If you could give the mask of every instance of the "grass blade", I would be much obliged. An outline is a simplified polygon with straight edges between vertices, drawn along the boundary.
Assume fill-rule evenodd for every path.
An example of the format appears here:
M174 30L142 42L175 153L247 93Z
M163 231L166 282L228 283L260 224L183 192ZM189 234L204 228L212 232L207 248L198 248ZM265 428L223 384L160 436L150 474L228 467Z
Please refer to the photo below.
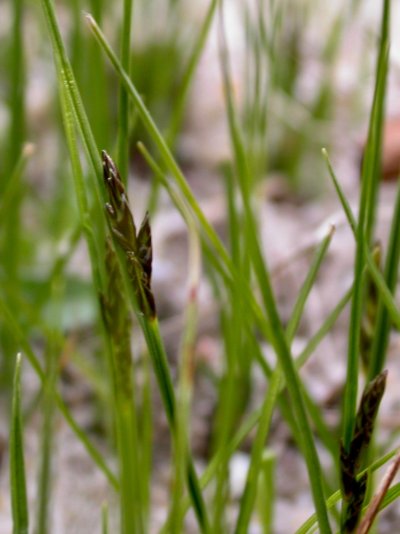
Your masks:
M188 298L185 310L185 324L181 339L181 347L179 353L179 387L177 397L177 416L178 420L176 446L174 451L175 459L175 474L174 495L172 499L168 521L170 532L178 534L183 531L182 494L184 489L185 469L188 459L188 451L190 451L190 418L195 364L194 360L198 315L198 293L201 274L201 247L199 238L196 228L189 227L188 278Z
M365 258L370 274L380 293L382 300L388 311L391 319L396 326L400 329L400 311L399 311L393 296L387 285L381 273L377 267L369 248L364 241L364 252ZM357 224L348 202L343 192L339 182L334 172L331 164L325 150L323 150L323 154L326 160L329 172L331 178L348 221L354 235L356 238L356 228Z
M25 89L26 85L25 76L25 57L23 41L23 28L24 0L16 0L12 3L13 13L13 17L10 52L10 65L7 66L10 70L10 82L9 95L11 115L10 130L8 140L6 167L7 171L5 175L6 179L0 186L0 190L2 194L17 160L21 152L23 144L25 141Z
M113 488L118 489L118 482L115 476L106 464L103 457L90 441L76 422L69 409L65 404L60 395L56 391L55 396L55 400L60 411L79 440L80 440L90 456L99 468L105 475ZM17 344L21 347L38 377L44 386L46 377L38 359L32 349L26 336L5 305L0 298L0 313L7 328Z
M242 497L238 520L235 530L235 534L245 534L248 532L249 524L256 496L263 451L265 446L265 440L268 433L275 404L282 385L282 374L280 370L274 372L273 376L269 383L268 391L261 411L262 413L257 431L256 437L253 444L251 456L251 461L247 477L245 490Z
M10 440L10 479L13 528L13 534L28 534L29 521L28 516L27 492L26 488L23 437L23 427L21 413L21 390L20 381L22 357L18 353L16 361L13 388L12 410Z
M107 503L103 503L102 508L102 516L101 514L102 520L102 534L107 534L109 533L108 522L108 505Z
M41 454L38 481L36 524L35 532L38 534L45 534L50 531L48 525L51 482L51 469L53 437L55 400L54 395L56 383L58 363L57 356L61 351L60 342L53 333L53 339L49 341L46 357L46 381L43 387L42 409L43 415L41 442L40 450Z
M374 333L372 348L370 356L369 379L372 380L375 376L381 372L385 364L391 324L391 319L389 311L384 302L382 293L379 297L377 314ZM393 296L395 293L398 276L398 272L400 257L400 245L398 237L398 230L400 226L400 186L399 184L392 220L386 256L384 272L384 279L388 289Z
M259 477L259 496L258 503L259 515L261 519L262 529L263 534L273 534L274 515L273 508L276 495L275 487L276 457L275 453L267 448L263 453L261 471Z
M172 112L171 123L166 134L167 143L173 147L182 123L185 107L191 83L207 39L211 25L212 24L218 3L218 0L210 0L209 6L192 51L183 75L178 94L175 100L174 108ZM129 70L123 69L127 72Z
M361 190L359 205L359 215L356 232L356 252L354 268L354 281L353 296L349 327L346 384L343 403L343 439L344 447L348 451L354 430L356 409L359 360L360 336L363 301L363 270L365 258L364 249L370 245L376 208L379 177L379 160L382 131L383 112L388 63L388 31L389 1L385 0L383 5L382 26L382 32L378 59L374 98L372 108L367 145L362 169Z
M117 155L117 161L121 174L126 185L129 174L129 141L130 103L128 94L124 86L121 83L119 96L118 117L118 121L119 127L118 132ZM133 7L133 0L124 0L123 5L121 41L121 64L126 72L130 73L131 56L130 52L131 42L132 15Z
M50 0L41 0L41 3L48 27L53 47L55 63L59 79L59 83L63 84L66 93L71 102L77 123L94 172L94 176L90 174L96 203L96 209L102 213L102 209L104 196L104 188L102 180L102 169L99 151L92 132L72 70L66 51L56 17L52 1Z

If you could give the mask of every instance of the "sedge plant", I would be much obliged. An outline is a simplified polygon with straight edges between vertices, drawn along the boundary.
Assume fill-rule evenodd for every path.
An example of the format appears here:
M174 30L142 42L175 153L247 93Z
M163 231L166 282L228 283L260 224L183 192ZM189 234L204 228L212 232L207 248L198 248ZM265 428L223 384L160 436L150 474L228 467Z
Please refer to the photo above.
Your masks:
M275 531L280 458L271 441L273 417L279 412L306 467L315 512L297 532L354 532L358 524L371 525L378 512L400 496L399 485L387 483L373 500L373 473L390 461L399 451L379 451L373 437L379 426L378 410L390 369L387 358L391 326L400 327L400 314L395 296L400 248L396 245L400 194L396 200L389 240L376 253L374 225L378 212L380 152L388 65L390 1L384 0L368 141L364 157L358 215L354 216L325 150L328 170L355 239L354 277L306 342L300 354L294 354L294 341L307 309L308 296L318 284L331 241L338 238L331 226L317 243L288 320L284 322L274 288L268 253L262 245L260 187L265 171L275 164L270 144L277 102L287 102L290 110L297 109L295 91L301 68L301 27L290 26L291 2L257 2L241 6L246 58L244 100L237 99L231 67L232 58L226 44L225 1L209 0L198 29L191 33L187 54L178 49L179 65L164 64L150 47L145 63L160 65L160 79L174 72L180 81L170 106L170 95L155 94L167 100L168 120L161 120L151 95L157 84L147 87L135 60L141 53L132 44L138 24L146 20L140 1L121 0L117 17L103 0L76 0L63 7L73 26L66 38L52 0L40 0L53 52L63 133L71 167L59 164L50 216L42 220L55 222L45 280L35 281L29 264L47 248L40 241L47 229L34 227L28 240L21 212L35 204L24 182L31 150L26 149L24 92L16 91L10 101L10 158L0 186L1 249L5 257L2 274L7 282L0 294L1 346L9 364L19 349L40 380L40 395L33 403L24 422L21 413L21 357L17 358L13 389L10 432L10 489L14 532L27 532L29 521L39 533L50 531L57 420L60 412L114 492L119 510L119 530L124 534L143 534L152 528L154 462L152 368L161 400L161 409L167 421L171 451L168 464L170 496L166 504L163 533L187 531L247 533L257 521L264 533ZM227 240L215 230L188 182L177 157L189 95L204 47L213 28L218 33L223 95L231 155L222 167L227 225ZM157 214L157 192L164 189L187 226L189 246L188 293L181 344L176 363L172 364L162 336L162 320L152 282L153 252L151 221ZM95 359L90 360L89 347L82 341L62 365L75 365L105 408L102 422L115 446L117 469L111 469L111 453L96 445L59 392L61 358L69 340L69 329L78 331L77 320L64 324L64 313L69 304L69 267L84 239L90 266L90 278L84 285L90 292L90 332L98 332ZM221 365L217 372L207 371L216 397L209 448L202 473L198 468L190 437L197 376L196 341L200 318L198 298L202 271L207 274L218 314L216 323L222 348ZM350 302L350 314L341 428L333 428L307 386L302 370ZM316 156L314 133L324 120L333 116L333 73L346 25L361 7L357 1L344 13L338 8L320 56L328 63L325 78L316 91L304 124L293 119L295 147L281 154L289 179L297 181L302 160L311 152ZM27 496L22 427L30 428L37 405L43 408L40 466L34 510ZM150 209L139 228L130 198L133 130L144 138L137 146L153 176L147 203ZM24 86L25 66L23 27L24 2L13 2L11 91ZM230 484L233 454L247 449L249 461L243 489L236 502ZM112 531L113 503L98 504L98 520L104 533ZM265 391L250 407L253 376L260 371ZM175 22L171 47L179 48L185 28ZM131 342L140 330L144 341L143 358ZM185 2L166 1L171 20ZM61 236L66 237L66 249L57 252L54 243ZM264 355L265 342L273 349L274 361ZM312 10L301 11L306 27ZM330 468L321 468L322 449ZM191 526L188 510L194 512L196 527ZM107 33L117 26L118 38ZM365 371L363 391L357 390ZM157 13L155 0L148 12ZM82 28L85 20L93 36ZM82 18L82 8L93 13ZM31 300L31 286L37 293Z

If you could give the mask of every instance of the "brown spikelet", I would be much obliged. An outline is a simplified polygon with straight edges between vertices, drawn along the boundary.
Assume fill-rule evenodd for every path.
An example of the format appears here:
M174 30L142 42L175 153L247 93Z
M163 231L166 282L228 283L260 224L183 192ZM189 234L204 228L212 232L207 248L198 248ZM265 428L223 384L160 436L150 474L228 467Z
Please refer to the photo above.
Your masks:
M345 510L343 515L341 532L348 533L353 532L357 525L359 520L365 495L368 476L366 473L360 477L357 476L359 471L363 454L367 449L370 444L376 417L385 388L387 376L386 370L375 377L364 389L356 419L354 434L348 451L347 452L341 444L340 459L342 492L345 505Z
M116 241L125 253L127 269L135 294L139 311L145 316L150 318L156 315L155 301L151 289L152 257L151 229L147 212L137 234L136 228L125 189L115 164L109 155L104 150L102 154L104 178L109 202L105 204L111 230Z

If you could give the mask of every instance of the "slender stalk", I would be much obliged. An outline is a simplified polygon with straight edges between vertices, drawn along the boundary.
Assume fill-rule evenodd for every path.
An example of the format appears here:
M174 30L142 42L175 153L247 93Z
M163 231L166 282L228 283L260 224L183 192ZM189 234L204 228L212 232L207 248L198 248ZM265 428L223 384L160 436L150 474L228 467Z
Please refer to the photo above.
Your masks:
M170 122L165 135L165 141L172 151L176 144L180 129L184 118L184 114L191 85L202 53L205 46L216 10L218 0L210 0L209 7L194 44L182 76L182 80L179 86L179 91L174 99ZM159 180L154 180L152 186L150 197L148 203L148 209L150 214L154 213L157 204L159 189Z
M18 197L19 191L21 184L21 179L27 163L29 159L33 154L35 149L34 145L30 143L26 143L23 147L15 165L15 166L10 175L10 179L4 189L0 201L0 218L6 220L8 216L4 215L6 211L15 206L16 197Z
M16 362L13 386L12 413L11 420L10 445L10 477L11 499L13 526L13 534L28 534L28 528L29 524L26 483L25 476L25 466L23 450L23 427L21 413L21 402L20 379L22 356L18 353Z
M272 450L267 449L263 451L261 471L259 475L259 508L259 513L262 524L262 530L263 534L272 534L273 532L274 518L273 507L276 496L275 482L276 466L276 455Z
M197 329L198 301L198 289L201 273L201 249L197 229L189 227L188 280L188 298L185 310L185 324L182 336L179 357L179 386L177 398L177 416L178 420L176 446L174 451L175 463L175 471L174 492L171 503L168 523L170 532L178 534L183 531L182 496L184 488L186 466L190 449L190 412L195 366L194 353Z
M121 82L119 90L118 119L119 126L118 131L117 160L121 175L126 185L129 174L129 142L130 110L130 102L128 93ZM120 54L121 60L121 64L126 72L130 74L131 60L131 34L132 22L133 0L124 0L123 5L122 21L121 42L120 46L121 50Z
M373 342L370 356L369 375L371 381L377 374L381 372L385 364L389 339L391 324L391 319L390 314L383 300L383 296L379 295L378 308L373 338ZM384 279L391 294L394 295L396 290L400 257L400 246L398 238L400 226L400 185L398 188L392 221L384 271Z
M147 320L143 320L141 325L146 341L151 356L163 399L167 417L169 421L173 439L175 442L177 438L177 427L176 402L164 347L162 343L157 318ZM209 532L209 523L199 484L193 462L188 455L186 470L188 487L194 509L201 529L205 533Z
M383 9L382 22L382 33L378 58L374 97L370 121L368 140L363 163L361 182L361 190L356 235L356 253L354 267L354 284L352 305L349 326L346 383L343 404L343 414L342 429L344 447L348 451L354 430L356 409L360 342L360 335L363 301L363 269L365 258L364 247L369 248L375 215L379 174L378 170L379 166L380 145L382 133L383 111L388 64L388 31L389 1L385 0Z
M256 496L262 456L265 445L265 440L268 433L276 400L282 384L282 374L279 369L278 372L274 372L273 376L269 384L268 393L265 397L264 403L262 407L262 416L260 419L255 440L252 448L250 468L247 475L246 486L239 512L238 520L236 525L235 534L247 534L250 520Z
M372 279L378 289L384 304L389 314L391 319L396 326L400 329L400 312L395 301L393 296L376 264L369 248L366 242L364 242L364 253L366 262ZM330 163L329 159L325 150L323 150L323 154L326 159L329 173L348 221L351 229L355 237L357 224L348 202Z
M52 1L50 0L41 0L41 3L48 27L52 43L55 63L66 92L71 102L77 123L95 175L90 175L97 202L97 207L102 213L102 208L104 196L104 188L102 180L102 171L100 155L88 120L76 82L66 51L56 17Z
M103 503L102 508L102 516L101 514L102 520L102 534L108 534L109 530L108 525L108 507L107 503Z
M118 489L118 482L115 476L106 464L103 457L90 441L83 430L78 426L69 409L65 404L58 392L55 392L55 401L60 411L77 437L82 443L89 455L95 463L104 474L113 488ZM2 317L5 325L13 337L15 341L22 349L39 379L43 386L46 380L45 374L36 355L32 349L26 336L20 326L15 320L3 301L0 298L0 314Z
M25 58L23 42L23 28L24 0L16 0L12 3L13 13L13 18L10 49L10 93L9 97L11 114L10 129L8 140L7 161L5 179L4 183L0 184L0 191L3 192L11 173L20 154L25 140L25 89L26 85L25 80Z
M0 243L0 252L2 259L2 265L6 286L17 287L20 275L21 251L21 208L24 190L21 180L22 172L16 172L25 141L26 130L25 103L26 73L25 56L23 42L23 24L25 4L24 0L15 0L10 7L12 11L12 25L10 34L9 55L10 63L6 66L10 74L8 102L10 113L10 124L3 158L3 169L0 175L0 194L1 198L9 188L13 189L13 202L4 206L8 208L2 221L3 234ZM12 359L7 356L1 359L1 379L3 387L11 385L12 369ZM16 354L17 349L6 332L0 331L0 345L4 355ZM13 304L11 300L8 305L14 310ZM12 184L11 179L15 180Z
M42 403L43 415L41 442L41 450L40 467L38 481L37 504L37 511L35 531L36 534L46 534L49 530L48 522L49 520L49 510L51 486L51 469L54 419L54 392L56 387L58 362L57 358L60 348L59 340L56 340L56 333L54 332L47 348L46 361L46 382L43 388L43 399Z
M189 90L198 64L206 42L219 0L210 0L207 12L195 42L181 81L178 96L175 100L171 121L166 134L166 139L169 146L173 146L181 127ZM121 62L122 67L124 67L122 60ZM127 73L129 71L124 68Z

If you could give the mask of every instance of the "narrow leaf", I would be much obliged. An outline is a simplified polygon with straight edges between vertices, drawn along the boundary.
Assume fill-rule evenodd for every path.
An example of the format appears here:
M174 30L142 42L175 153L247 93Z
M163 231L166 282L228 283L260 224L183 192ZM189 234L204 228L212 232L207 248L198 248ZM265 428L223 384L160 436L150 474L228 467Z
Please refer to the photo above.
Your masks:
M13 534L28 534L28 512L27 495L25 473L23 437L23 427L21 413L21 396L20 385L21 365L22 357L18 353L16 362L13 386L12 413L11 420L10 445L10 474L11 496L13 527Z

